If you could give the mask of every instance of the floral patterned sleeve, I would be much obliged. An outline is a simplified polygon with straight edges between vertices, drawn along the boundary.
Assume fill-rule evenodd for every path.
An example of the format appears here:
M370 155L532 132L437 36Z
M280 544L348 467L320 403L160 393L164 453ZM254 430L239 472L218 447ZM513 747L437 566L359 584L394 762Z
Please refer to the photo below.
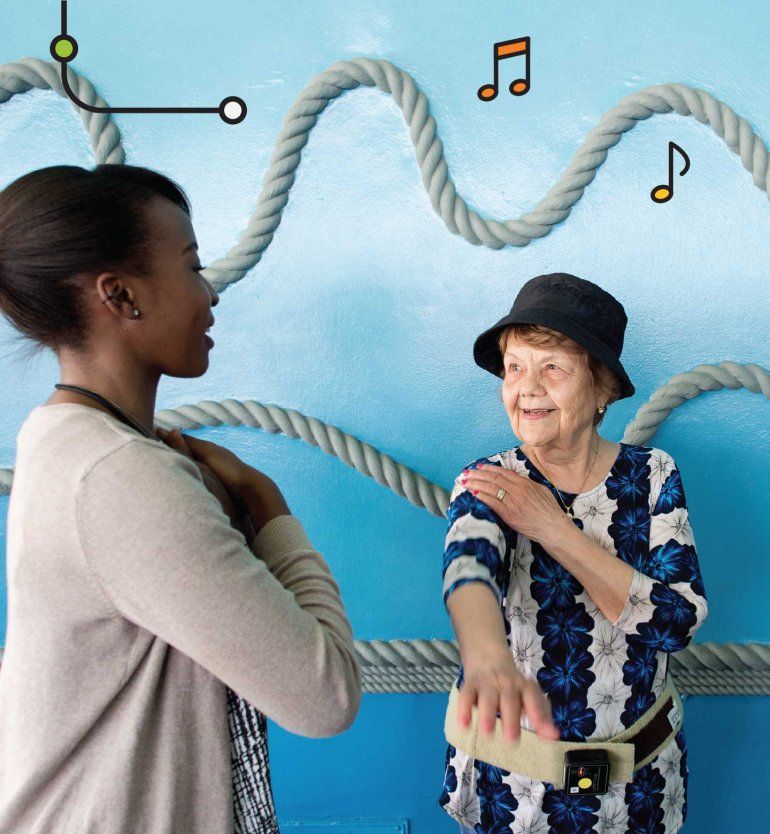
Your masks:
M649 545L647 552L638 554L633 576L625 606L614 625L635 640L662 652L678 652L688 644L707 616L708 608L692 530L689 521L686 499L680 472L672 457L661 450L661 471L666 473L658 490L650 518Z
M445 606L449 596L457 587L468 582L482 582L488 585L500 604L505 587L505 565L506 541L498 515L470 492L460 481L458 475L452 491L447 515L448 523L443 560L443 599ZM477 461L465 468L475 468Z

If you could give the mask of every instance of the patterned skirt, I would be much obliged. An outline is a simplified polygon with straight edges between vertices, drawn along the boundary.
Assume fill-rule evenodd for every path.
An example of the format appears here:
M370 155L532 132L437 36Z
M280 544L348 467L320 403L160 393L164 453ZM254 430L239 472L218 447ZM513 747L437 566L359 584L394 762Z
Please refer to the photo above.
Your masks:
M275 813L270 781L267 735L267 722L265 716L249 703L227 687L228 717L230 730L235 834L280 834Z

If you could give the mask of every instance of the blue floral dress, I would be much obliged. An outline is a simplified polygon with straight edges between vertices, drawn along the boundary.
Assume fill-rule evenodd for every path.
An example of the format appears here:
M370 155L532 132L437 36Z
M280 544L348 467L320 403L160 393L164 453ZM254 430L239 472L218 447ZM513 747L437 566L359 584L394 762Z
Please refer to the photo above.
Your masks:
M555 724L560 728L562 741L605 741L629 726L650 706L664 686L669 654L684 649L707 615L707 605L680 473L672 457L662 449L620 443L619 455L604 481L586 494L561 494L568 507L573 498L574 524L635 570L624 608L615 623L607 619L575 577L537 543L518 533L456 479L451 496L443 564L443 602L463 582L486 582L500 602L508 643L515 665L528 678L536 680L550 700ZM476 760L448 743L439 805L456 821L480 834L674 834L686 819L688 770L686 741L681 729L655 759L634 773L632 783L613 782L605 795L575 797L546 783ZM466 469L485 463L507 468L555 490L518 446L472 463ZM462 687L463 668L460 662L456 686ZM521 726L533 730L528 718L522 715Z

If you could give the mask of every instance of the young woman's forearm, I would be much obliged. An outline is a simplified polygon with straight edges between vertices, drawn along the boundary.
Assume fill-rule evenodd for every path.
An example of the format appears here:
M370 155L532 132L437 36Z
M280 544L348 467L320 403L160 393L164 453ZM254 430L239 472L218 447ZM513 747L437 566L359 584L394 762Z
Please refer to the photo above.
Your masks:
M510 652L507 641L499 603L489 586L481 582L468 582L461 585L448 596L447 605L459 646L462 663L466 669L483 662L501 657L510 658Z

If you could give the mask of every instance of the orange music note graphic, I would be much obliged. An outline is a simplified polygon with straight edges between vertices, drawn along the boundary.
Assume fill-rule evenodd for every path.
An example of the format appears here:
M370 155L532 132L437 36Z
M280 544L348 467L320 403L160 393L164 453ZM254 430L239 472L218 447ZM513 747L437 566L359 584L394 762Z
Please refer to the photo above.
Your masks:
M685 167L679 172L680 176L686 174L690 166L690 159L684 150L673 141L669 141L668 172L668 183L659 185L653 188L650 195L652 200L658 203L662 203L666 202L672 198L674 189L673 182L673 153L675 148L681 154L685 162Z
M517 78L510 84L509 89L512 94L518 96L526 94L530 88L530 36L495 43L493 51L493 65L494 79L493 83L484 85L478 89L477 94L478 98L483 101L492 101L498 95L498 69L499 61L514 56L523 54L525 58L525 78Z

